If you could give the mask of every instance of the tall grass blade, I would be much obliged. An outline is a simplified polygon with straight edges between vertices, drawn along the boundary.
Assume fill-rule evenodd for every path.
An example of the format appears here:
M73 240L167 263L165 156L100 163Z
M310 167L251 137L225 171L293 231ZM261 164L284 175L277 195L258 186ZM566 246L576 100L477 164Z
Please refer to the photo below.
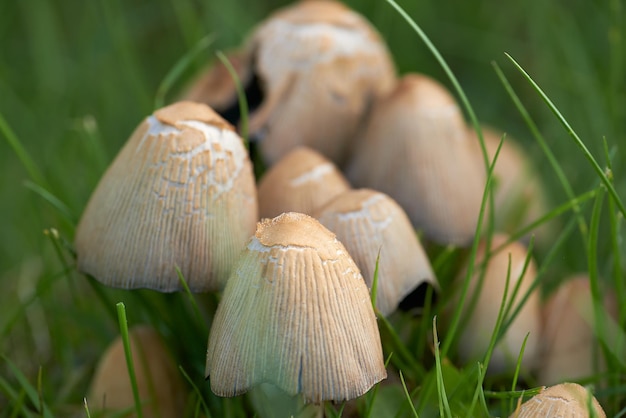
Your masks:
M444 417L452 418L452 414L450 409L443 379L443 375L441 361L441 357L439 347L439 343L436 324L436 316L433 319L433 332L435 357L436 373L437 389L439 397L439 404L440 416Z
M185 379L191 386L194 392L198 396L199 402L201 403L203 410L205 418L211 418L211 414L207 405L203 397L201 392L197 386L182 366L179 366L179 369Z
M598 163L583 142L560 112L559 110L530 76L517 62L513 57L508 54L505 54L508 58L522 74L544 101L560 122L567 132L573 139L589 162L615 202L623 216L626 216L626 208L619 197L615 189Z
M517 95L506 77L496 62L492 62L493 67L504 88L516 107L537 142L548 160L570 202L574 204L572 208L576 215L578 224L583 240L586 240L587 232L587 227L578 204L577 203L573 189L570 183L562 169L558 161L549 147L543 136L527 110Z
M401 370L400 369L399 374L404 392L404 393L406 397L414 418L419 418L419 416L413 404L412 398L411 397L409 393Z
M202 324L206 332L207 336L209 332L209 327L205 322L203 318L202 314L197 304L196 300L187 283L184 277L182 272L178 266L175 266L176 273L192 306L195 315L199 323Z
M5 138L8 144L13 150L22 164L25 168L32 181L43 187L47 187L49 186L43 174L22 144L5 119L0 111L0 131Z
M200 39L200 40L187 52L178 60L166 75L159 85L155 97L154 105L157 110L165 105L165 97L171 88L182 75L190 66L198 55L205 50L215 41L215 37L212 33Z
M376 310L377 291L378 285L379 271L379 267L380 253L381 249L379 248L375 264L375 270L374 270L372 286L371 291L371 301L372 305Z
M240 115L240 134L244 142L244 146L249 149L249 109L244 88L234 67L225 54L221 51L217 51L216 55L226 68L234 81L237 93Z
M132 356L126 312L124 303L120 302L116 304L116 305L120 329L129 376L131 384L137 417L142 418L143 416L143 411L141 405L134 365Z

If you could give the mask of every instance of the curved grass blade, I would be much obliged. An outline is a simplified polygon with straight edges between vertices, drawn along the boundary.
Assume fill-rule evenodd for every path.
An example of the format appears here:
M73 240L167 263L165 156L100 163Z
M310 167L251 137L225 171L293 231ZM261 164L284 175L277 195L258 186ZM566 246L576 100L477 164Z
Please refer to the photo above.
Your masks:
M249 151L249 109L245 92L237 73L235 69L224 53L221 51L217 51L216 55L227 69L235 84L237 93L240 113L241 117L240 121L241 127L240 132L245 146Z
M418 418L419 418L419 416L413 404L412 398L411 397L409 393L401 370L400 369L399 374L404 392L405 395L408 403L412 412L413 417Z
M452 414L450 408L447 397L445 387L443 380L443 373L441 363L441 358L439 348L439 343L436 325L436 315L433 319L433 332L435 356L436 371L437 389L439 396L439 404L440 416L452 418ZM414 412L416 410L413 408Z
M522 74L544 101L563 126L568 134L572 137L584 155L590 163L598 176L615 202L622 214L626 217L626 208L619 197L615 189L598 163L583 142L557 108L543 91L530 76L517 62L511 55L504 53L507 57Z
M200 39L188 52L187 52L179 59L166 75L159 85L155 97L155 109L163 107L165 102L165 97L171 88L181 76L186 69L190 66L193 61L201 52L205 50L215 41L215 37L212 33Z

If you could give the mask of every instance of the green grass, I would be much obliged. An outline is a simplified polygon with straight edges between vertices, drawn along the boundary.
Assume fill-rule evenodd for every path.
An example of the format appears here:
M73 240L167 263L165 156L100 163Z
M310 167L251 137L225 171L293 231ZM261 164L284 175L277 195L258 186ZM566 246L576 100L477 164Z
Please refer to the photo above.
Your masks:
M3 228L0 243L0 416L95 416L82 401L99 354L121 331L115 306L124 306L128 325L150 323L163 335L179 365L189 392L185 416L251 417L260 404L253 395L224 400L212 394L204 377L206 343L218 296L114 290L76 272L72 243L75 225L99 177L138 123L158 105L172 101L193 73L242 41L253 25L285 1L266 0L257 2L141 1L43 2L34 7L16 1L0 5L0 207ZM523 237L530 227L549 222L555 233L548 245L539 242L532 251L539 271L532 288L548 293L573 272L589 272L594 303L594 328L611 372L588 379L609 416L626 413L626 365L624 359L626 320L625 251L626 151L624 4L618 0L590 4L581 0L564 3L533 0L515 5L492 0L429 2L370 0L351 0L346 3L366 15L387 40L400 72L420 72L432 75L451 89L464 107L468 120L498 127L524 146L545 184L551 207L531 226L520 224L512 238ZM491 350L521 308L503 304L490 347L481 364L459 365L454 344L463 318L454 319L452 329L433 319L442 317L464 259L474 259L478 239L470 250L428 248L443 291L421 316L400 312L378 321L391 377L354 404L325 406L328 416L342 416L355 409L365 416L508 416L520 398L536 393L534 380L521 372L500 377L484 373ZM614 292L619 302L616 320L609 320L599 302L606 291ZM490 206L490 187L486 187L483 206Z

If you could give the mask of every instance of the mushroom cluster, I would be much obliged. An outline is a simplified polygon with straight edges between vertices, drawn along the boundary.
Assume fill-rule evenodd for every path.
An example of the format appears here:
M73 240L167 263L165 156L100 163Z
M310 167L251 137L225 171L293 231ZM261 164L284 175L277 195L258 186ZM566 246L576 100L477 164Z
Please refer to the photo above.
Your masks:
M110 166L89 201L76 231L78 269L113 287L146 288L168 292L181 289L178 267L193 292L223 291L209 334L206 369L212 391L219 396L237 396L260 384L271 383L288 394L301 395L306 402L343 401L358 397L387 376L375 313L390 316L406 297L427 284L440 291L437 277L421 241L464 249L482 231L477 227L487 178L477 135L468 129L459 105L442 84L422 74L408 74L397 80L391 56L379 35L365 19L339 2L328 0L304 0L280 10L256 27L242 49L228 55L249 100L251 137L269 168L256 184L250 156L236 130L241 118L235 84L223 63L214 64L182 94L185 100L159 109L143 121ZM520 350L525 341L524 370L544 369L540 379L553 383L565 377L544 362L553 356L579 358L577 353L561 351L555 340L593 340L589 335L574 337L541 316L539 295L534 285L536 266L523 243L509 239L507 226L518 206L509 204L542 193L537 179L529 181L524 155L506 139L495 167L495 235L480 242L468 292L476 304L465 306L458 353L462 363L480 360L488 346L508 281L508 294L503 303L509 313L524 301L506 333L499 339L489 365L490 372L514 370ZM517 218L529 223L540 214L543 203L539 199ZM485 142L491 159L499 143L498 134L486 129ZM573 309L551 301L543 308L546 315ZM585 363L574 379L591 373Z

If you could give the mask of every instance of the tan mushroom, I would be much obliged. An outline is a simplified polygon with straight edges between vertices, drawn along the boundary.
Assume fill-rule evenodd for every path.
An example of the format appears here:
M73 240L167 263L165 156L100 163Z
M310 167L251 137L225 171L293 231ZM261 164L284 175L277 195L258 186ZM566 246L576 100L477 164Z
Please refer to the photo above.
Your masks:
M454 99L442 85L430 78L422 75L411 74L403 77L392 93L376 102L364 131L353 151L353 156L346 169L347 179L356 187L367 187L382 191L392 197L402 206L417 229L423 230L427 238L444 244L466 245L474 235L486 179L484 163L475 151L474 140L468 134L463 116Z
M264 174L258 185L259 214L261 218L272 218L284 212L297 212L311 215L318 208L340 194L350 189L350 185L343 175L333 163L317 152L307 147L298 147L288 153L275 165Z
M542 346L541 365L538 370L538 381L542 384L550 385L566 380L577 380L595 375L599 371L597 367L604 368L603 362L598 360L601 352L593 326L594 317L593 306L589 277L585 273L565 280L542 306ZM615 294L606 293L604 300L604 313L615 316L617 304Z
M305 402L340 401L354 398L363 394L386 376L379 333L368 290L356 265L342 244L316 220L304 214L288 213L259 223L255 234L250 240L228 282L213 322L209 338L206 369L213 392L219 396L236 396L263 382L270 382L291 395L302 394Z
M150 326L136 326L129 331L130 344L134 369L143 416L147 418L153 417L168 418L180 417L185 406L186 390L176 364L159 334ZM135 405L122 339L118 337L110 345L100 359L90 386L87 402L91 412L101 412L105 415L96 416L118 416L122 411L131 412L124 417L134 417Z
M299 1L275 12L255 29L247 43L243 60L249 63L252 69L239 69L247 90L253 97L262 94L259 106L250 113L250 134L260 140L260 148L266 163L273 164L297 145L304 145L315 149L339 165L344 158L349 144L373 97L389 90L395 81L395 69L389 53L380 36L364 18L338 1L326 0ZM206 74L207 79L217 79L224 71L220 63ZM202 82L198 81L185 96L197 98L198 87ZM235 92L233 90L231 105L236 106ZM207 94L206 102L215 102L214 98ZM217 108L221 112L229 112L229 109Z
M416 235L406 214L396 202L385 194L368 189L345 191L314 214L323 225L336 234L339 240L344 244L361 271L368 287L372 286L377 258L380 250L376 306L383 315L388 315L396 309L401 300L423 283L428 283L437 287L436 278L429 261Z
M606 414L595 397L582 386L574 383L563 383L545 389L522 404L511 414L510 418L530 418L557 417L586 418L591 417L590 410L592 410L596 418L606 418Z
M91 197L78 225L75 239L79 269L110 286L126 288L144 287L167 292L182 289L175 267L180 268L192 291L218 290L223 286L238 255L255 226L258 215L255 185L250 160L241 140L229 124L204 104L180 102L158 110L138 127L105 173Z
M484 277L480 290L478 286L481 273L480 265L485 259L487 250L485 240L479 246L476 258L477 266L471 279L469 293L464 306L467 321L459 339L459 356L464 363L483 359L491 339L504 293L510 256L510 272L507 299L506 304L513 302L511 313L521 302L523 297L530 287L536 275L535 262L531 259L525 272L523 268L528 252L522 244L515 242L511 243L490 257L484 272ZM506 332L495 346L488 369L489 374L514 370L524 339L528 335L521 366L527 371L535 367L538 359L541 327L540 316L539 295L537 291L533 291ZM494 235L490 246L492 250L504 244L509 237L503 235ZM469 313L469 302L477 291L479 291L474 309ZM514 290L520 280L518 293L513 301Z

